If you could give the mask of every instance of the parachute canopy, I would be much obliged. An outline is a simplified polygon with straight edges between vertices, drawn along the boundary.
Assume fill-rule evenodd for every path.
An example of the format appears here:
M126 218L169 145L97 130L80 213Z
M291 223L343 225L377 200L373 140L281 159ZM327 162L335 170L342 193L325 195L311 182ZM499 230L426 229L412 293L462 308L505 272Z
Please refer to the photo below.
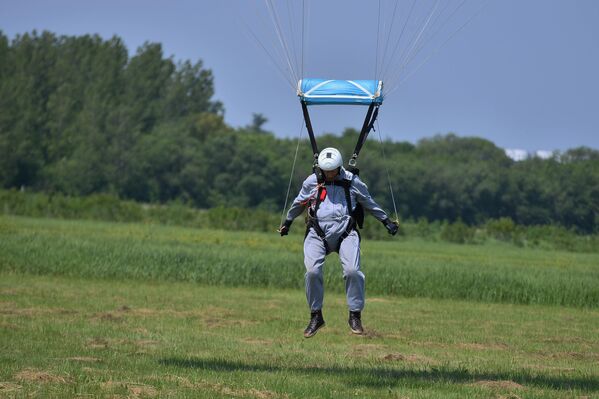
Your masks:
M327 104L364 105L369 105L373 104L380 105L383 101L383 93L382 95L383 82L379 80L331 80L310 78L299 80L297 88L297 94L306 105Z

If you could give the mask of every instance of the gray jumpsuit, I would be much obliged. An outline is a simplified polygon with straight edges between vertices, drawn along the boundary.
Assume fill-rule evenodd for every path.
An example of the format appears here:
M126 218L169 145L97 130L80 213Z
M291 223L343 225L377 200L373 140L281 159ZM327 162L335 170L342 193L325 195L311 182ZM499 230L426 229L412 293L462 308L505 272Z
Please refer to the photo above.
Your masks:
M326 185L327 194L324 200L320 203L316 217L319 224L324 233L328 248L333 249L338 247L340 238L347 228L351 218L346 199L345 189L340 186ZM350 311L362 311L364 304L364 275L360 270L360 239L355 229L340 243L339 254L343 272L348 307ZM313 311L322 309L324 292L323 277L323 268L327 251L321 237L311 228L304 242L304 261L306 269L305 279L306 295L309 307ZM367 187L358 176L342 168L335 180L347 179L352 181L350 189L351 204L354 209L358 202L377 219L381 221L387 218L386 214L370 195ZM306 206L314 207L318 190L317 175L311 174L303 183L301 191L295 199L287 214L287 220L291 221L302 213Z

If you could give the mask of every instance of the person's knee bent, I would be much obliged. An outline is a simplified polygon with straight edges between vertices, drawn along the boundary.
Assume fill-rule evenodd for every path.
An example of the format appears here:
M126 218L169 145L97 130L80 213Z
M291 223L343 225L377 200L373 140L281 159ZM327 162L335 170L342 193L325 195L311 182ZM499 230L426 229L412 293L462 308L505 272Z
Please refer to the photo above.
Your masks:
M363 274L360 270L356 269L347 269L345 270L344 271L344 277L345 279L354 280L361 280L365 279Z
M307 270L305 274L305 278L308 280L318 280L322 278L322 270L319 268L314 268L316 267L308 269Z

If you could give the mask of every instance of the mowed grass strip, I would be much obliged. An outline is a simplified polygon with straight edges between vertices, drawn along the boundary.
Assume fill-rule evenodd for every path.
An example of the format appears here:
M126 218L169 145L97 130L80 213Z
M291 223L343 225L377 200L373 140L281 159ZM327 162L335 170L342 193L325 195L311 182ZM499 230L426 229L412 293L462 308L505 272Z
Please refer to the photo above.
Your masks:
M287 398L487 398L491 397L548 398L596 397L599 393L599 311L555 306L495 304L370 295L363 317L367 335L360 337L349 333L344 295L327 293L324 314L327 324L315 337L307 340L301 335L308 316L302 290L212 287L182 282L138 282L0 273L0 397L64 397L85 396L102 397Z
M301 288L303 284L302 224L294 224L294 234L282 238L273 230L272 234L197 229L154 225L42 219L0 216L0 271L16 273L43 274L83 277L146 279L198 282L207 285ZM488 243L484 245L462 245L399 239L395 241L364 241L362 247L362 262L369 294L528 304L550 304L594 308L599 307L599 254L588 254L518 248L500 243ZM343 282L337 254L332 254L325 268L325 279L328 291L343 292Z

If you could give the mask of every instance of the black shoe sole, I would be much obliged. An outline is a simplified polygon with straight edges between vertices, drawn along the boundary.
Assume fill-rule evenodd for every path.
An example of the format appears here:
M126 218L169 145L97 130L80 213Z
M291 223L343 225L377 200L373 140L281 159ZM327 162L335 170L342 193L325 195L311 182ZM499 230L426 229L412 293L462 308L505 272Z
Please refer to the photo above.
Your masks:
M324 321L319 327L310 334L306 334L308 333L304 332L304 338L310 338L314 336L321 328L325 326L325 325Z

